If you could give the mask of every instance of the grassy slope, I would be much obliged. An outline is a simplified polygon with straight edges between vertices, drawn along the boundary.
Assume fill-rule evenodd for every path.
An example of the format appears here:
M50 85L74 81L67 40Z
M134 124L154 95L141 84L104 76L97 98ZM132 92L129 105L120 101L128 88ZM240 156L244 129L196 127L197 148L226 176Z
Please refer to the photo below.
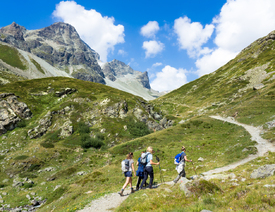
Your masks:
M213 73L202 77L183 86L153 101L155 105L177 120L185 120L185 123L173 128L158 133L157 139L143 139L161 151L161 155L164 159L162 166L168 170L165 174L167 180L171 180L176 174L171 164L172 158L176 152L176 147L183 145L187 146L187 155L196 161L198 157L208 158L203 164L196 163L198 174L204 171L230 163L246 156L241 150L243 146L254 146L248 141L247 132L235 129L229 124L209 119L208 115L217 114L224 116L231 116L238 110L237 121L256 126L262 126L266 131L262 136L274 142L275 129L268 129L266 123L274 119L275 113L274 103L275 85L274 79L269 81L273 75L275 61L274 57L275 41L259 39L243 51L233 60ZM237 177L238 186L234 185L230 179L225 181L217 180L210 181L220 188L221 192L198 193L195 197L186 198L177 186L168 188L172 190L172 194L163 186L158 190L139 192L126 200L116 211L142 211L146 210L163 211L199 211L206 209L213 211L245 211L254 210L273 211L275 206L275 194L274 189L267 189L262 185L269 184L274 184L275 176L264 179L249 179L252 171L262 165L275 163L275 153L270 153L265 157L257 159L234 170ZM266 86L260 90L247 89L244 93L240 90L249 84L249 79L242 78L248 70L264 65L268 64L267 72L272 74L262 82ZM197 119L205 122L198 127L185 128L190 122L190 118L192 123ZM193 167L188 164L187 169L187 176L194 174ZM203 127L205 123L210 124L211 128ZM149 197L143 196L145 192ZM166 146L161 142L166 141ZM171 161L167 160L170 155ZM250 153L254 151L250 148Z
M177 173L174 169L173 158L182 145L186 145L188 157L193 159L198 174L208 170L228 164L241 159L255 152L254 143L250 141L250 136L243 128L209 118L208 115L217 113L231 115L238 111L238 120L244 123L258 125L264 125L275 114L273 105L274 81L264 81L265 87L260 92L250 89L240 95L235 95L238 90L249 83L237 80L250 68L265 64L268 60L271 65L274 42L255 59L249 56L249 52L244 51L236 59L231 61L214 74L207 75L184 86L154 101L153 104L167 113L177 121L192 119L169 129L154 133L131 141L119 143L110 149L92 150L84 151L76 145L72 148L63 145L62 141L55 143L55 147L51 149L44 149L39 145L48 135L36 140L24 140L19 148L4 159L6 169L1 171L0 181L9 177L5 176L6 170L17 170L11 166L17 156L25 155L30 157L20 161L36 160L35 164L42 164L43 168L50 166L57 168L54 172L21 171L23 173L36 174L35 185L32 189L40 196L49 198L48 202L38 211L72 211L82 208L92 200L106 193L119 191L124 182L124 178L120 171L120 163L126 153L134 151L135 160L148 145L152 145L156 151L155 155L159 156L161 160L161 168L167 170L163 173L165 181L169 181L176 177ZM274 193L272 189L266 191L263 184L273 184L274 177L257 180L249 179L250 172L260 165L274 163L275 155L270 153L267 158L258 159L235 170L240 186L232 186L232 181L212 181L224 191L211 194L199 193L197 197L185 198L182 192L177 187L171 188L173 193L166 192L163 185L159 190L138 192L128 198L116 211L142 211L146 210L167 211L181 211L184 205L186 211L200 211L205 208L215 211L226 211L231 208L236 211L257 210L274 210ZM35 115L25 128L13 130L16 134L12 136L10 131L7 139L1 140L9 147L14 146L17 140L26 135L26 131L34 126L34 121L46 113L46 108L58 110L69 104L64 100L58 103L56 97L50 96L32 96L28 94L47 90L48 85L57 89L67 87L77 88L78 92L68 97L69 99L79 97L92 99L98 102L108 97L115 102L121 99L128 99L130 105L136 105L136 97L110 88L106 86L72 79L50 78L39 80L20 82L0 88L0 92L7 91L14 92L21 97L22 101L27 103ZM4 202L15 206L15 203L27 204L26 194L30 193L28 189L22 190L11 188L11 179L3 189L11 195L16 196L16 201L3 196ZM74 106L81 112L92 106L82 103ZM106 123L114 122L115 125L108 125L106 129L125 124L108 118ZM186 168L187 176L194 175L194 169L189 163ZM269 130L265 135L268 139L273 140L273 131ZM155 167L155 182L159 182L159 176L158 167ZM79 171L87 171L87 175L81 176L75 175ZM206 159L203 163L196 162L200 156ZM56 180L47 182L46 179L54 175ZM257 52L260 47L252 45L253 52ZM149 199L142 196L144 192L151 195ZM124 135L124 141L131 139L128 135ZM54 191L56 185L62 186ZM249 151L241 152L247 147ZM87 190L93 192L86 195ZM241 178L247 178L243 183ZM75 114L76 121L79 114ZM234 78L229 84L228 80ZM271 72L273 66L269 66Z

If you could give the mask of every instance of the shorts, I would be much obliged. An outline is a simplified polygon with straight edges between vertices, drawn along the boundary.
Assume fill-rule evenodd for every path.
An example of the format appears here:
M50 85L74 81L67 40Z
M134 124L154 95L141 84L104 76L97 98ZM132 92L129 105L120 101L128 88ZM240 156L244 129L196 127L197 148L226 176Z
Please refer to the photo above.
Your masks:
M128 172L124 172L125 177L132 177L132 172L130 171L126 171Z

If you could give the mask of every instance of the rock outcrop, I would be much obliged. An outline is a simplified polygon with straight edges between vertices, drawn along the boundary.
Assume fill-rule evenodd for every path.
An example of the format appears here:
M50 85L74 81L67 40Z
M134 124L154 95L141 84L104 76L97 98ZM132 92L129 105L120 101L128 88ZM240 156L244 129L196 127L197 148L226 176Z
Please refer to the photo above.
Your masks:
M17 125L17 123L23 119L27 119L31 118L32 114L30 110L27 105L23 102L19 102L17 96L16 96L12 93L2 93L4 94L0 94L0 135L1 135L5 133L9 130L13 130Z
M84 42L80 38L74 27L68 24L59 22L51 25L51 26L36 30L25 30L27 29L13 22L11 25L4 27L0 29L0 41L10 44L17 48L31 53L46 61L51 65L72 75L76 78L80 76L82 80L97 82L105 84L103 72L97 62L99 59L99 55ZM78 72L85 73L85 75L78 75Z
M143 73L138 71L133 70L129 65L127 65L124 63L115 59L112 61L104 64L103 68L103 72L106 78L107 78L112 81L116 81L118 79L126 77L126 79L128 74L128 80L131 81L135 81L141 84L144 88L151 89L148 76L148 73L146 72Z
M50 126L51 126L52 122L51 123L52 117L52 115L50 111L43 117L43 118L39 120L38 124L39 125L34 128L28 131L28 135L31 139L36 138L38 138L45 134Z
M256 179L259 178L264 178L274 175L275 171L275 164L269 164L271 165L266 165L262 166L255 170L251 173L250 178Z

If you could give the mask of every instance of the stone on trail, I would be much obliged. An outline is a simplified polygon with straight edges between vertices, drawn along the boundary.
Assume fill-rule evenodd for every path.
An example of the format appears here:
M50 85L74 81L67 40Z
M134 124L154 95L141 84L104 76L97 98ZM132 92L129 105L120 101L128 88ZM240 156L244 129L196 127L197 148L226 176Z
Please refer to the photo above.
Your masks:
M204 160L201 156L198 160L199 162L203 162Z

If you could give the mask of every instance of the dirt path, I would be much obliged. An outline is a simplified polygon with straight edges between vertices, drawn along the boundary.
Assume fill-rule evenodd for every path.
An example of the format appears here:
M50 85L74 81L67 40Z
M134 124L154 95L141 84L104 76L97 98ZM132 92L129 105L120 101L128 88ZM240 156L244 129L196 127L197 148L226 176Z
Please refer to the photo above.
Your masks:
M104 196L98 199L94 200L88 205L83 209L78 211L79 212L109 212L117 207L126 199L127 199L130 193L130 189L124 191L124 196L122 197L117 193L112 193Z
M244 164L260 156L263 156L267 151L275 152L275 146L264 139L260 136L262 130L256 127L255 127L240 123L236 121L232 118L231 117L225 118L218 116L209 116L212 118L228 122L244 127L251 135L251 140L256 141L257 143L256 148L258 149L258 153L255 155L251 155L248 157L242 160L232 164L219 168L202 173L204 175L210 175L230 170L235 168L240 165ZM82 210L78 211L81 212L110 212L110 210L114 209L120 205L124 200L128 198L130 191L131 190L127 190L123 193L126 195L122 197L117 193L113 193L105 196L93 201ZM166 182L166 184L171 184L172 186L172 181L170 182Z
M269 151L274 152L275 152L275 146L271 143L269 142L265 139L261 138L260 134L262 133L262 130L259 128L237 122L234 118L230 117L225 118L218 116L209 116L212 118L231 123L244 127L250 134L251 136L251 140L256 141L257 143L256 148L258 149L258 153L254 155L251 155L246 158L242 160L226 166L212 170L202 173L204 175L209 175L218 173L230 170L235 168L240 165L244 164L258 157L262 156Z

